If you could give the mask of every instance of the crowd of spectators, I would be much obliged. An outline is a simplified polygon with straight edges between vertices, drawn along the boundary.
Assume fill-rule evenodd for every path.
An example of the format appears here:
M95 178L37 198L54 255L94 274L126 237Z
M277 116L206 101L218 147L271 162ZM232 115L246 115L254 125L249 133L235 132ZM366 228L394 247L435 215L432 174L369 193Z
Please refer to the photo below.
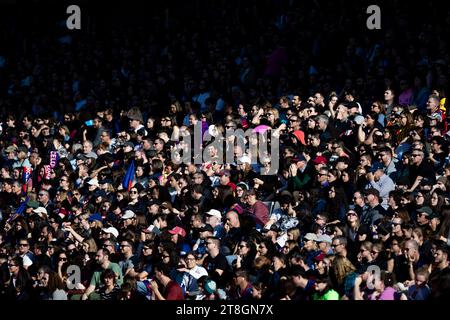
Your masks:
M32 20L22 25L3 17L0 52L0 300L261 300L420 300L449 298L450 284L450 167L448 123L449 56L450 10L433 2L421 3L420 8L397 1L382 3L382 30L367 30L364 4L347 1L248 1L192 1L160 8L157 15L137 11L116 20L112 9L110 19L88 12L82 30L68 32L63 25L53 28ZM223 133L236 129L277 132L280 153L250 160L248 149L226 143L235 156L232 162L222 164L220 150L205 141L202 147L214 160L195 165L195 153L189 163L174 162L172 150L180 144L180 132L191 132L199 123L203 131ZM279 163L277 174L266 174L272 160Z

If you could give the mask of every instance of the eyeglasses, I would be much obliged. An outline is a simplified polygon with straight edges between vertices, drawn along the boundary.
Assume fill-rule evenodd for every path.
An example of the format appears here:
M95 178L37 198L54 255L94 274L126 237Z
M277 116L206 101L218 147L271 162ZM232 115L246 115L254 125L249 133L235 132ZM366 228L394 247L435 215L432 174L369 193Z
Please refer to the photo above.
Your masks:
M241 248L245 248L247 246L243 245L241 245L237 246L241 249Z
M16 267L17 265L10 263L9 262L8 267Z
M416 157L421 156L421 154L412 154L412 157Z
M348 211L347 216L358 216L356 212L349 212Z
M67 258L63 257L61 257L57 260L62 261L67 261Z
M19 246L22 247L26 247L30 245L28 244L20 243Z
M138 192L136 191L131 190L130 193L133 194L138 194Z
M372 249L371 254L378 254L380 252L374 251Z
M163 258L170 258L170 256L168 255L164 255Z
M332 248L336 248L338 246L342 244L332 244L331 246Z

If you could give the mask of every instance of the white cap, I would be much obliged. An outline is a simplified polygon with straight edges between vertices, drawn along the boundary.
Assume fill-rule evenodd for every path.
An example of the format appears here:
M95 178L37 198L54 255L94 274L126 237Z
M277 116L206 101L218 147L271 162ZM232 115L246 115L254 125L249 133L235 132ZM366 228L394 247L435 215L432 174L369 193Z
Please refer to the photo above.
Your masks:
M103 232L112 234L115 238L118 238L119 234L118 230L114 227L110 227L106 228L103 228L102 230Z
M35 209L32 211L39 214L43 214L47 215L47 211L46 208L43 207L39 207Z
M222 218L222 214L220 213L221 212L215 209L212 209L207 212L205 213L212 216L214 216L220 219Z
M307 233L304 237L304 239L308 240L317 241L318 239L317 235L314 233Z
M326 234L322 234L317 237L317 242L323 242L332 243L332 238L328 235Z
M240 162L243 163L247 163L251 164L251 160L249 156L245 155L240 158L239 159Z
M94 186L99 187L99 183L97 178L92 178L94 179L89 180L88 184L92 186Z
M130 210L126 210L124 214L121 218L124 219L129 219L135 217L135 213L134 212Z

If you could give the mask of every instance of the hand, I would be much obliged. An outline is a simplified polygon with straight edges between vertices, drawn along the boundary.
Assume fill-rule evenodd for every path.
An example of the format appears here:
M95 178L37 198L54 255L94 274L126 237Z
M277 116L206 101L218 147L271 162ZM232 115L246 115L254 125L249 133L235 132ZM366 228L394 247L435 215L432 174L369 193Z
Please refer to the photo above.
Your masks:
M369 181L374 181L374 174L372 173L367 173L366 176Z
M256 184L260 184L261 185L265 183L261 180L257 178L254 178L254 183Z
M362 282L362 278L361 276L357 276L355 279L355 286L359 286Z
M289 168L289 172L292 177L296 176L297 174L297 165L295 164L291 164Z
M150 284L152 288L153 291L158 291L158 286L157 282L153 280L153 281L150 282Z

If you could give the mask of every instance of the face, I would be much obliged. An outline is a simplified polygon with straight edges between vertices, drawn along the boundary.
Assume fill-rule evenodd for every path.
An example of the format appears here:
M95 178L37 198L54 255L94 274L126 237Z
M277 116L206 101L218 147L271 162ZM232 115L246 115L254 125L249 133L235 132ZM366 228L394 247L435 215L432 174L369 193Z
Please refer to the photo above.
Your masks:
M436 250L436 252L434 254L435 263L439 264L445 262L447 258L446 254L444 254L442 250Z
M122 253L130 253L128 252L132 251L131 245L127 242L122 242L120 245L121 254Z
M433 110L437 109L437 108L439 105L439 101L434 100L436 99L430 98L427 101L426 106L427 104L427 109L429 110Z
M333 251L337 254L341 254L343 251L344 246L341 244L339 240L333 240L332 244L331 248L332 246Z
M358 217L357 213L355 211L351 210L349 212L348 210L346 217L347 215L347 221L352 222L357 221Z
M433 193L431 199L431 205L433 206L437 206L438 202L439 199L437 194L435 193Z
M385 101L389 101L393 99L394 97L394 96L391 90L386 90L384 93L384 95Z
M326 283L320 282L316 282L315 285L315 289L320 292L321 292L326 289L327 285Z
M139 194L138 195L138 190L134 188L133 187L130 191L130 198L133 199L133 200L138 198Z
M29 251L29 243L26 241L21 240L19 243L19 253L22 254L23 254Z
M239 255L246 255L250 250L248 246L247 247L247 243L243 242L241 242L238 247L239 249Z
M273 260L273 265L275 270L277 270L281 269L284 265L283 261L278 258L279 257L274 257Z
M412 151L411 158L412 156L412 161L414 164L418 164L421 163L421 162L423 158L423 153L417 152L419 151L414 151L413 153Z
M194 255L188 255L185 259L186 265L188 270L189 269L193 269L196 265L196 260Z
M321 170L320 170L317 175L317 178L320 183L322 183L328 180L328 172Z

